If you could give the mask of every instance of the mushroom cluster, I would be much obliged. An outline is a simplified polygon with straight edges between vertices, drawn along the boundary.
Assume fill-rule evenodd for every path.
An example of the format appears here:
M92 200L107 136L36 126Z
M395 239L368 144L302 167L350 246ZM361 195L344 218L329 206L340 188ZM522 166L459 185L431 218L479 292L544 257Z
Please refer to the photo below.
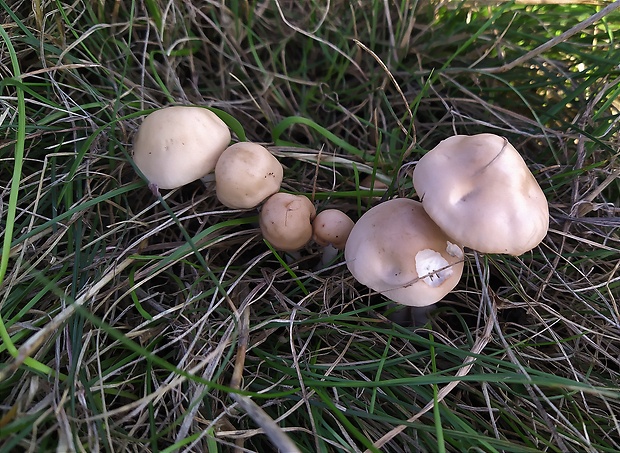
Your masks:
M259 214L259 225L264 238L268 240L274 248L287 252L296 252L305 246L312 240L323 249L322 257L318 267L323 267L335 258L339 251L344 249L354 223L344 212L336 209L328 209L321 211L317 216L315 207L309 199L304 196L284 193L276 193L267 199Z
M279 192L283 178L283 167L275 156L263 146L249 142L239 142L229 146L231 135L227 125L211 111L200 107L174 106L156 110L145 118L139 128L134 140L133 157L135 164L147 180L152 191L156 194L162 189L175 189L214 172L216 196L223 205L232 209L253 209L264 203L259 213L259 226L263 235L276 249L287 252L294 252L302 248L314 238L318 245L323 247L323 264L331 260L343 248L354 222L345 214L336 210L328 209L319 214L317 222L313 222L316 212L313 203L307 197Z
M413 184L422 203L407 199L396 199L382 203L366 212L355 225L346 244L345 254L346 264L356 280L401 304L422 307L438 302L457 284L463 269L463 249L467 247L483 253L504 253L518 256L537 246L545 238L549 223L548 205L542 190L519 153L505 138L492 134L481 134L472 136L457 135L444 140L420 159L413 172Z
M317 215L315 206L307 197L280 192L284 170L278 159L267 149L257 143L241 142L229 146L231 135L225 123L210 110L198 107L169 107L155 111L145 118L134 140L134 161L153 191L176 188L214 172L217 199L231 209L250 209L259 207L259 227L264 238L276 249L287 252L297 252L312 240L324 250L320 266L325 266L343 250L348 269L359 282L385 295L395 302L413 307L424 307L439 301L457 285L463 271L464 247L484 253L503 253L519 256L537 246L545 237L549 224L548 206L544 193L517 150L504 138L493 134L457 135L444 140L420 159L413 171L413 184L420 201L398 198L380 204L370 209L355 223L343 211L327 208Z
M264 147L256 143L241 142L228 146L231 140L231 134L226 124L210 110L201 107L181 106L173 106L157 110L147 116L140 126L134 140L133 157L135 164L145 177L154 193L158 193L158 189L175 189L214 172L216 181L216 194L221 203L233 209L247 209L256 207L269 196L279 191L283 176L283 168L277 159Z
M257 143L241 142L229 146L231 135L228 126L214 113L206 108L189 106L172 106L157 110L146 116L135 135L133 147L133 160L140 171L148 181L150 188L156 193L161 189L175 189L214 172L216 180L216 194L221 203L233 209L247 209L256 207L269 196L279 191L283 176L283 168L277 159L265 148Z

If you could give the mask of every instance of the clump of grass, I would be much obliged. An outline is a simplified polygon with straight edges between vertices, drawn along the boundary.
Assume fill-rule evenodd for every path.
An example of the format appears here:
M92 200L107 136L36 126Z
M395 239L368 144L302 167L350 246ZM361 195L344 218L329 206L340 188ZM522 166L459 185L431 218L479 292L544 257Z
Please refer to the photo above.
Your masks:
M272 419L300 451L619 451L620 445L619 277L618 76L620 15L616 1L593 25L580 26L605 6L593 4L402 2L229 2L225 3L104 1L67 5L43 0L0 5L4 13L0 51L0 217L4 234L1 260L0 443L5 451L271 451L273 437L263 433ZM543 244L521 257L468 255L462 283L435 311L429 324L413 330L389 323L384 316L389 301L354 282L341 261L322 271L313 270L319 258L312 244L292 263L262 242L253 212L229 211L218 204L211 184L194 183L155 199L131 168L131 139L144 113L168 104L204 104L226 113L237 137L266 143L286 167L285 190L310 196L319 208L338 207L356 218L376 202L359 183L365 177L390 184L387 196L414 196L408 166L440 140L455 133L494 132L506 136L522 152L550 200L551 228ZM573 27L580 30L540 53L535 50Z

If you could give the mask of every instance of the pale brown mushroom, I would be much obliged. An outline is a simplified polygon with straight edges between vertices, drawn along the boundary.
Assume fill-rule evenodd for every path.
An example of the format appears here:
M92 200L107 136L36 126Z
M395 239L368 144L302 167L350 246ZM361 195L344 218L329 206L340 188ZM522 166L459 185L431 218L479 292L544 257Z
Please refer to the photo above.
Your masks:
M345 260L348 268L357 281L401 304L422 307L438 302L456 286L462 274L463 268L463 250L432 221L418 201L400 198L388 201L371 208L356 222L350 234L345 247Z
M247 209L255 207L268 197L279 191L283 176L283 168L279 161L264 147L256 143L240 142L228 147L220 156L215 167L216 191L217 197L221 203L230 208L237 209Z
M313 238L316 243L324 247L330 245L340 250L344 250L347 239L354 225L353 220L345 213L337 209L326 209L317 214L312 224L313 228Z
M316 211L311 201L305 196L282 193L276 193L266 200L259 213L259 226L264 238L277 250L292 252L300 250L312 239L312 221L315 217Z
M346 242L354 225L353 220L346 214L340 210L336 209L327 209L318 213L312 223L314 241L322 248L322 257L320 262L318 268L323 268L337 256L339 250L344 250Z
M173 106L154 111L145 118L139 128L134 140L133 151L133 160L148 181L154 193L159 189L173 189L189 183L202 177L213 171L219 157L229 144L231 137L228 127L217 115L205 108L185 106Z
M548 203L542 190L519 153L505 138L492 134L480 134L471 136L457 135L444 140L420 159L413 172L413 183L427 213L455 243L485 253L504 253L518 256L537 246L546 235L549 224Z

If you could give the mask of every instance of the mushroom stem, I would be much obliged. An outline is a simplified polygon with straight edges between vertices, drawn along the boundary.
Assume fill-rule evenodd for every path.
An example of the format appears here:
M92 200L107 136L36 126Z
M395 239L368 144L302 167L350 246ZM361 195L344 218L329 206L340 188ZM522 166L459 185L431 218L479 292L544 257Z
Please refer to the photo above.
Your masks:
M429 313L435 308L435 304L433 304L421 307L417 306L407 306L394 303L390 303L386 316L389 320L403 327L413 327L415 328L424 326L429 320Z
M302 257L300 251L286 251L285 250L284 255L285 262L289 265L294 263L300 261Z
M154 183L150 182L149 181L148 187L154 196L158 198L161 195L159 191L158 185Z
M432 304L425 307L410 306L410 315L413 327L421 327L427 324L430 319L429 315L430 315L431 311L435 308L436 304Z
M330 244L322 247L322 254L321 259L314 270L321 270L327 267L330 263L334 261L340 251L337 248Z

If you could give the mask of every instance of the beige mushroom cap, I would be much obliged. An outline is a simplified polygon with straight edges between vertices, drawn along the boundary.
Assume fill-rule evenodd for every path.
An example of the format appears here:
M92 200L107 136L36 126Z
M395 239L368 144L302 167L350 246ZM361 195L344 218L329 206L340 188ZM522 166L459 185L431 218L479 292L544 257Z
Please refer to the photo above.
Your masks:
M401 304L420 307L430 305L440 300L456 286L462 274L463 268L463 252L428 216L419 202L408 199L400 198L388 201L371 208L356 222L348 238L345 249L345 257L348 268L357 281Z
M296 251L304 247L312 239L312 221L317 213L311 201L305 196L282 193L276 193L267 199L263 205L259 214L259 225L264 238L268 240L276 249L291 252Z
M516 256L522 254L538 245L545 238L549 224L548 203L542 190L521 156L505 138L492 134L480 134L471 136L457 135L444 140L420 159L413 172L413 183L427 213L443 230L459 244L484 253L504 253Z
M173 106L154 111L144 119L134 140L133 151L133 160L150 183L162 189L173 189L194 181L213 171L220 155L227 147L231 139L230 131L224 122L216 115L207 109L199 107Z
M345 213L337 209L327 209L318 213L312 223L313 231L313 239L319 245L324 247L330 245L340 250L343 250L349 235L354 225L353 220Z
M247 209L255 207L268 197L279 191L283 177L283 168L279 161L264 147L256 143L244 142L239 142L227 148L220 156L215 167L216 190L217 196L221 203L230 208L237 209Z

